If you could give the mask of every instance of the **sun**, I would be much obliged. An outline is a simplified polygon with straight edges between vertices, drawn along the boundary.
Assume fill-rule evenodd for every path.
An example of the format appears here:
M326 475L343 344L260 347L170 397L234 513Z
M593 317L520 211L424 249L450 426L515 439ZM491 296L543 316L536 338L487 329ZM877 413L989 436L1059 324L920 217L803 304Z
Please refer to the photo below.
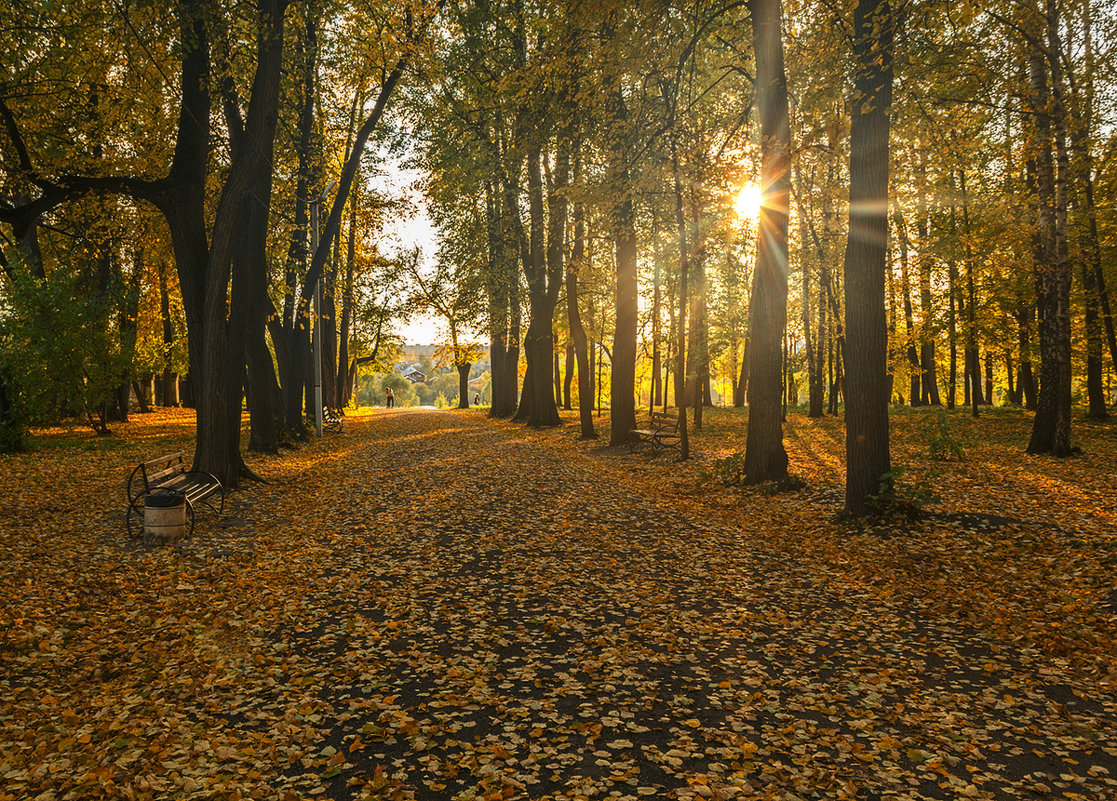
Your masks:
M749 182L740 189L734 200L734 207L737 217L743 220L756 220L763 201L763 194L759 185L753 182Z

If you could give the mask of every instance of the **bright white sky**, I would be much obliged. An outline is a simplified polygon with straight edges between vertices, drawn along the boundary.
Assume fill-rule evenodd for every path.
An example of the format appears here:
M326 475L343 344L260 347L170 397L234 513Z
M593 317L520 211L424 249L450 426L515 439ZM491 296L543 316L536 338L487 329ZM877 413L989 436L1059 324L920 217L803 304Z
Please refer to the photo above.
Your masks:
M396 196L409 195L416 211L412 216L395 221L386 228L383 251L387 253L410 249L416 246L421 247L424 263L429 265L436 252L436 231L428 215L425 199L415 188L414 184L419 175L418 171L404 167L402 159L392 159L387 153L381 153L381 159L387 173L377 177L379 188ZM402 327L402 333L406 344L435 345L440 326L435 319L425 315L414 314Z

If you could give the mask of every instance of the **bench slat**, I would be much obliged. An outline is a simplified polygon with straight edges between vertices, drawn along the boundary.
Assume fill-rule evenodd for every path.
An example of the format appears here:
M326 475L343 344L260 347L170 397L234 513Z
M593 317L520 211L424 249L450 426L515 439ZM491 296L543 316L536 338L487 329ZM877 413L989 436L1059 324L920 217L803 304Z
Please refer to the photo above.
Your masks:
M183 452L180 451L150 460L143 463L143 467L146 468L157 466L164 464L169 464L176 460L183 461Z
M179 465L178 467L168 468L158 472L150 474L145 474L146 479L149 486L154 487L160 486L165 480L173 476L185 474L184 465Z

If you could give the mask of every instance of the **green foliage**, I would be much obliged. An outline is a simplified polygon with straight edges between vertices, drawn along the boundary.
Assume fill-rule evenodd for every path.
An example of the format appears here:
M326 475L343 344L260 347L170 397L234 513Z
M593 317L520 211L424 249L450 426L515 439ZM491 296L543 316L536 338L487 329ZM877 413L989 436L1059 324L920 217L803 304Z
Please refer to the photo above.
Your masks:
M927 441L927 452L930 459L938 461L959 461L965 459L965 449L962 442L958 437L945 410L940 410L924 424L924 431Z
M85 416L97 428L92 412L107 401L126 373L127 366L119 350L116 328L110 312L114 306L111 298L89 298L81 289L78 273L61 268L52 271L46 279L38 279L18 270L7 284L0 311L0 367L8 387L12 421L19 426L54 423L66 416Z
M745 484L745 454L743 451L734 453L723 458L714 460L712 465L709 469L703 468L699 471L697 482L699 486L713 480L729 486L739 486Z
M455 370L450 370L434 376L429 381L432 391L436 394L443 394L446 398L448 403L457 403L459 392L459 378Z
M398 407L409 407L417 405L418 401L414 386L410 381L395 373L390 373L385 375L381 383L380 405L384 403L387 388L392 388L394 397L394 405Z
M416 394L418 405L425 406L433 405L435 395L434 391L428 385L421 383L412 385Z
M870 516L877 518L887 518L899 516L909 519L919 519L925 515L925 507L940 500L934 490L932 482L940 474L936 471L913 483L902 483L901 479L907 470L906 466L898 465L881 477L877 493L871 496L869 500Z
M440 409L444 409L448 408L449 404L446 397L445 393L439 392L435 400L435 404L436 408Z
M24 450L24 437L27 427L26 417L20 404L16 403L16 389L5 365L0 360L0 453L9 453Z

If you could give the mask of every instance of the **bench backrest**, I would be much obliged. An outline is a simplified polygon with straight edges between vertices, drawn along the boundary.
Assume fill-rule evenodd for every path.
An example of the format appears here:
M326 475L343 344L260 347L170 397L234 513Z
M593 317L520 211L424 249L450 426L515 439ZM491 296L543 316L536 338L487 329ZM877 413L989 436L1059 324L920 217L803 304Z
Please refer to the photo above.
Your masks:
M668 425L677 428L679 424L679 417L677 413L653 412L650 413L650 418L653 423L662 426Z
M152 488L164 483L169 478L187 472L182 451L155 458L142 464L141 469L146 490L150 492Z

